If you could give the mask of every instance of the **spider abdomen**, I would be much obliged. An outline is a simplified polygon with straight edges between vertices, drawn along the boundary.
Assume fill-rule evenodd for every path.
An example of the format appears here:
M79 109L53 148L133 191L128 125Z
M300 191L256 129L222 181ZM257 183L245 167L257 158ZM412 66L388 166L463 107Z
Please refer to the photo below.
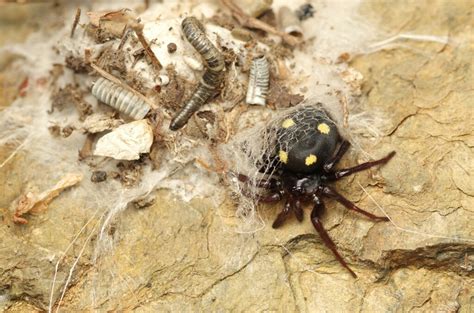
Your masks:
M318 108L310 107L304 107L291 114L282 121L277 132L277 153L283 168L296 173L314 173L321 169L328 159L332 157L339 141L339 134L335 124L329 117L326 112Z

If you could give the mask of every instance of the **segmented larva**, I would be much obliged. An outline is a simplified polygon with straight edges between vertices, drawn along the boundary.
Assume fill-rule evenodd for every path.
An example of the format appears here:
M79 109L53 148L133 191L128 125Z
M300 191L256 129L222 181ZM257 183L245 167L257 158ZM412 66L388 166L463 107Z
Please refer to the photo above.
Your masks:
M92 88L92 93L98 100L131 117L137 120L144 118L151 108L145 101L130 91L125 89L118 85L104 78L99 78L94 84Z
M263 56L253 59L251 68L247 93L246 98L246 102L249 104L265 105L269 87L269 65L267 60L264 55Z
M181 109L173 118L170 125L170 130L177 130L184 126L193 114L212 97L216 95L220 90L224 75L224 58L221 53L206 36L204 30L204 26L194 17L186 17L182 23L182 30L186 38L202 57L205 63L206 69L197 88L191 97L184 105Z

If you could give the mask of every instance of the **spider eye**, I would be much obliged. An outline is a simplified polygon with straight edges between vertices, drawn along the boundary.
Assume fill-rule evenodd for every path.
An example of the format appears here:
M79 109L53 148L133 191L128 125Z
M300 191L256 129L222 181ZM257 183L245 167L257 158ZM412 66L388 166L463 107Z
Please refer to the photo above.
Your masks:
M291 193L296 194L304 194L306 189L305 184L300 184L302 185L298 185L292 186L292 188Z

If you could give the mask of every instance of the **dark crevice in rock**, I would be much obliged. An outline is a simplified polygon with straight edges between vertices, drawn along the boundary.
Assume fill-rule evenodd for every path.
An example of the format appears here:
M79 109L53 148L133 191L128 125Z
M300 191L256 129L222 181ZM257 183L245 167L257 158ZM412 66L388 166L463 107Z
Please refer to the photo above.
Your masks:
M420 268L421 267L433 270L452 272L462 275L466 275L474 277L474 272L471 264L471 270L465 263L466 255L474 255L474 246L463 244L446 243L444 244L440 244L422 247L412 250L406 250L402 249L387 251L383 253L380 262L386 268L395 269L412 266Z

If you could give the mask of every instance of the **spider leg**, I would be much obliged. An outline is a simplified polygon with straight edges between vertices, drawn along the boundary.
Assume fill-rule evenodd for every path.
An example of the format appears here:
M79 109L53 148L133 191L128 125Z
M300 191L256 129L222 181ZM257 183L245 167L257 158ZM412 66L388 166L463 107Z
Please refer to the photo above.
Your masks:
M293 210L295 215L298 221L300 222L303 220L304 216L303 208L302 207L301 203L299 199L297 199L294 201Z
M330 172L333 168L340 160L347 151L350 146L349 142L345 140L344 139L338 148L338 149L335 155L326 162L323 166L324 171L328 173L330 173Z
M257 198L258 202L265 203L271 203L280 201L282 198L282 193L280 192L275 192L267 195L261 195L257 196Z
M277 180L273 178L270 178L266 180L257 181L256 187L261 188L272 189L278 186ZM231 172L234 176L236 176L239 181L245 183L250 183L250 181L251 179L247 176L243 174L239 173L235 173Z
M320 218L325 209L324 203L318 198L316 196L314 200L315 205L311 213L311 220L313 225L326 246L331 250L336 258L340 264L348 270L355 279L357 276L350 268L339 253L335 244L329 236L322 223Z
M241 191L244 196L246 197L262 203L268 203L277 202L281 200L284 194L280 191L275 191L268 194L263 195L250 193L247 189L243 188Z
M272 225L272 228L276 229L277 228L281 226L290 214L291 211L293 206L294 206L291 198L288 198L282 211L280 212L275 220Z
M382 216L377 216L371 213L361 209L358 207L352 202L343 196L333 189L327 186L325 186L322 190L322 195L326 196L330 198L334 199L343 205L348 209L355 211L368 217L371 219L375 220L384 221L389 221L388 217Z
M395 154L397 152L393 151L392 151L385 157L381 159L364 163L358 165L350 168L338 170L328 175L327 178L328 181L334 181L339 179L370 168L374 166L382 164L386 164Z

